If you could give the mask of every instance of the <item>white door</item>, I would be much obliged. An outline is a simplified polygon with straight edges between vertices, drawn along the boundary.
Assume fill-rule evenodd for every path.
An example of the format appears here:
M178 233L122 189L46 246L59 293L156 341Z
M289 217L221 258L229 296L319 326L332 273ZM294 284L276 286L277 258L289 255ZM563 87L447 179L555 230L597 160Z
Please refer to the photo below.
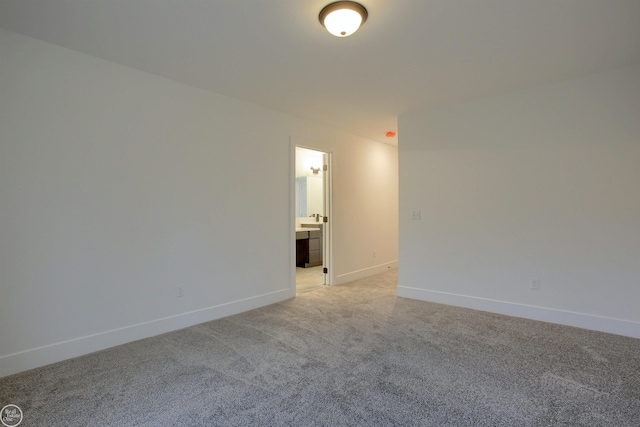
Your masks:
M332 172L331 159L331 154L324 152L323 155L323 201L323 219L324 223L323 228L323 266L325 285L331 285L331 277L329 273L329 270L332 259L331 242L332 229L331 225L332 221L331 215L332 189L332 181L331 176Z

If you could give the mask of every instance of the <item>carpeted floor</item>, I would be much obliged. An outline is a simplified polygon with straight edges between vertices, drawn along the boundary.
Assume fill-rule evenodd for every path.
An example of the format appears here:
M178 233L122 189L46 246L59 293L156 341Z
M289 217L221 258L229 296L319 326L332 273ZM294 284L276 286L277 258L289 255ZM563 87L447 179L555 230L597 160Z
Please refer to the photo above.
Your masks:
M640 414L640 340L395 297L397 271L393 270L381 275L340 286L325 287L285 302L0 379L0 405L17 404L25 414L22 426L279 426L639 426Z

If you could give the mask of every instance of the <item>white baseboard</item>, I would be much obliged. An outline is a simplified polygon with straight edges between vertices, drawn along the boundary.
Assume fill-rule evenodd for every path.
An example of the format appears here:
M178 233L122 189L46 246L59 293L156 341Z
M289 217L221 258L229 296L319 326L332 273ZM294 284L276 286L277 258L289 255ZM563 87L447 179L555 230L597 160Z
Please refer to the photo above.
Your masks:
M640 322L596 315L522 304L483 298L402 286L398 286L397 296L402 297L473 309L529 319L542 321L592 330L626 336L634 338L640 338Z
M396 260L371 267L336 276L334 284L338 285L346 283L374 275L382 273L398 266L398 261Z
M279 302L293 297L291 289L286 289L266 294L218 305L145 322L51 344L6 355L0 356L0 377L2 377L101 350L115 346L173 331Z

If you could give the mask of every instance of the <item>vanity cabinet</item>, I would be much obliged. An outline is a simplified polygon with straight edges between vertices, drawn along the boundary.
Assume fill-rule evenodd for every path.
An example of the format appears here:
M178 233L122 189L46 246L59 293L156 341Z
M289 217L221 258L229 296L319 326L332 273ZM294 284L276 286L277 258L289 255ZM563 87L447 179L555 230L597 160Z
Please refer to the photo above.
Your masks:
M318 266L323 264L323 250L322 241L323 243L322 232L323 229L322 224L302 224L300 229L296 230L296 267L305 267L303 268ZM309 231L302 230L309 227Z
M306 263L305 267L311 267L315 266L322 265L322 232L319 230L313 230L309 232L309 238L308 259Z
M309 231L296 231L296 267L304 267L308 260L309 248Z

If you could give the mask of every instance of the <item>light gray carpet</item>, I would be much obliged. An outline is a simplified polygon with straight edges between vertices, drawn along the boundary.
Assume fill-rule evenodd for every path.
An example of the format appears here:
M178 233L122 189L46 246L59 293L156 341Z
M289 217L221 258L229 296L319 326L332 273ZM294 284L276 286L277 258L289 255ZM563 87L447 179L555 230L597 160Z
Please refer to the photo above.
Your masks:
M326 287L278 304L0 379L0 405L18 404L26 415L22 426L211 426L215 425L294 426L638 426L640 418L640 340L395 297L396 270L342 286Z

